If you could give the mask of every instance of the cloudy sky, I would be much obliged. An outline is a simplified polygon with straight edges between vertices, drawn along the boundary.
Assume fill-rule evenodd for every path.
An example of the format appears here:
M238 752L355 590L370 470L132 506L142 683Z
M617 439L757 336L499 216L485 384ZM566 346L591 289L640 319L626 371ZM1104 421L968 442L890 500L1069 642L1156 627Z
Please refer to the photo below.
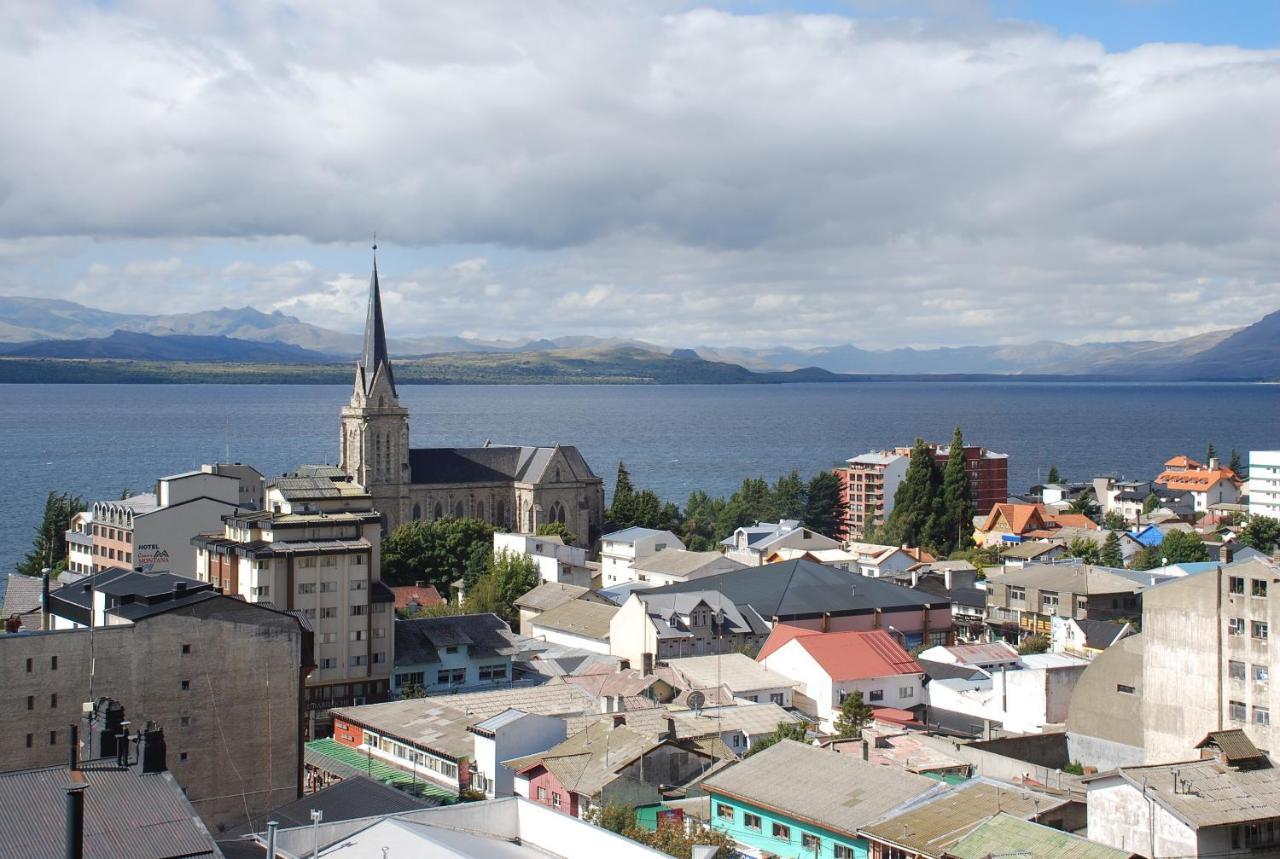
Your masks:
M671 2L456 2L229 3L221 2L0 3L0 294L59 297L122 312L177 312L247 304L342 330L358 329L374 231L393 334L506 337L584 334L637 337L671 345L855 344L872 347L1179 336L1253 321L1280 306L1280 5L1268 0L1220 4L1148 0L1044 2L733 2L707 7Z

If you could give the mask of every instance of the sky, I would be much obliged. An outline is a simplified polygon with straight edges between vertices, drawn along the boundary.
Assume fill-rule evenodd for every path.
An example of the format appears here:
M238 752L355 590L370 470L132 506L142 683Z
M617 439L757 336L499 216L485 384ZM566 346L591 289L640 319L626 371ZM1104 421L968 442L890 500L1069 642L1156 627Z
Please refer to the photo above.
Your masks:
M228 3L214 0L0 3L0 294L61 298L124 313L177 313L244 304L347 332L360 329L374 234L391 336L460 335L488 339L580 335L636 338L672 346L860 345L865 348L1174 338L1252 322L1280 306L1280 3L1158 0L730 0L711 7L684 2L460 2Z

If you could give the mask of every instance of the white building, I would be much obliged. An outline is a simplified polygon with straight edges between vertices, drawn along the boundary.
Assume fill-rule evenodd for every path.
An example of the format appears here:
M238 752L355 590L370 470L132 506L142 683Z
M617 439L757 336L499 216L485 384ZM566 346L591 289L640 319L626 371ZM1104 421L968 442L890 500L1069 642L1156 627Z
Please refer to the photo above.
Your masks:
M1263 516L1280 519L1280 450L1249 452L1249 478L1248 482L1249 512L1251 516Z
M647 583L654 587L680 583L745 568L745 564L714 551L698 552L675 548L668 548L640 558L634 562L632 572L636 581Z
M574 599L540 613L530 621L530 636L554 644L577 648L604 655L610 655L610 623L619 610L618 606Z
M856 564L850 569L855 569L865 576L878 578L905 571L920 563L919 557L900 547L866 543L853 542L846 545L847 551L856 556Z
M825 633L793 627L776 627L757 658L766 667L797 682L803 693L815 702L817 714L825 730L832 730L846 696L861 690L864 703L874 708L912 709L924 705L923 669L894 636L883 630L834 632Z
M475 735L474 762L484 784L484 792L489 799L515 795L515 773L500 762L547 750L561 743L566 737L566 721L562 718L531 713L512 708L470 726L468 730Z
M493 535L495 558L506 552L530 558L536 564L541 582L558 583L590 588L592 576L587 563L587 549L575 546L566 546L558 536L521 534L497 532Z
M1018 669L1021 658L1015 649L1003 640L988 643L945 645L931 648L920 653L918 657L927 661L979 669L989 674L1005 668Z
M604 535L602 539L601 558L601 568L602 586L607 587L621 583L638 580L633 567L638 560L669 548L686 549L685 545L673 532L637 527L633 527Z
M727 688L736 700L746 703L773 703L785 708L792 707L792 695L798 681L773 670L741 653L728 653L719 655L687 657L667 660L668 666L684 684L684 688L697 690Z
M803 526L796 520L782 520L777 523L758 522L753 525L740 527L729 537L720 543L726 555L749 566L759 566L770 562L773 554L783 549L817 550L822 549L842 549L841 543Z
M989 677L978 680L935 679L928 685L928 703L931 710L968 717L975 732L984 732L989 726L1000 725L1008 732L1028 734L1045 732L1046 727L1065 723L1072 693L1078 680L1089 664L1087 660L1063 654L1038 654L1021 657L1017 668L1002 667Z
M391 694L399 695L407 691L423 692L427 694L447 693L510 685L513 676L512 661L524 644L496 614L476 614L420 618L394 621L394 666L391 683Z

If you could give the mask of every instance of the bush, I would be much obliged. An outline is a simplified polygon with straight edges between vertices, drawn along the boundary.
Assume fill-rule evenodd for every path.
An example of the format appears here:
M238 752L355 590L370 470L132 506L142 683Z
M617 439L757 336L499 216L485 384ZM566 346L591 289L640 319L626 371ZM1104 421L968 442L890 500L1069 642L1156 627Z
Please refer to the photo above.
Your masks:
M1021 645L1017 648L1019 654L1024 655L1028 655L1044 653L1049 649L1050 643L1049 639L1043 635L1035 635L1024 640Z

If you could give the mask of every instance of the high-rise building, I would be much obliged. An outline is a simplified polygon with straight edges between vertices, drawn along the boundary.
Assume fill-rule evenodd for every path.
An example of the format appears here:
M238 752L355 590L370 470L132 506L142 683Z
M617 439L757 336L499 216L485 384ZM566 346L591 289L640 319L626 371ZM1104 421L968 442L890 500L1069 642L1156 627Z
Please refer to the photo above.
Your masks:
M1248 484L1249 512L1250 516L1263 516L1280 519L1280 449L1271 451L1250 451L1249 458Z

